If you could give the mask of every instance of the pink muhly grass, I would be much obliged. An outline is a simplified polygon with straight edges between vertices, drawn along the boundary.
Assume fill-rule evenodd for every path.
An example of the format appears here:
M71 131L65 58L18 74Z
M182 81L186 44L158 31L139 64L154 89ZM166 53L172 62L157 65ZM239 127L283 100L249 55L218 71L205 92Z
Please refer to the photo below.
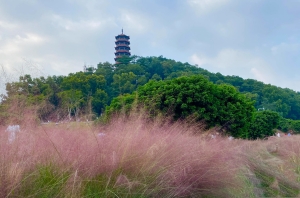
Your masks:
M249 144L251 152L245 152L248 153L248 158L253 158L256 165L262 164L266 166L275 175L279 175L283 176L287 179L289 178L292 180L299 180L300 170L300 135L295 135L290 137L288 136L284 136L279 138L275 137L267 141L256 141ZM255 157L253 156L255 153Z
M179 121L174 123L168 122L150 122L140 117L132 117L125 120L120 118L112 121L109 125L100 127L89 126L85 123L74 123L33 127L27 127L18 134L16 140L8 145L5 129L1 128L0 160L2 163L0 168L1 186L1 195L5 195L17 188L26 173L33 171L39 165L51 164L63 171L69 172L72 176L68 182L68 190L73 192L75 183L80 190L81 181L91 179L102 174L108 177L107 185L114 181L113 174L119 169L120 178L124 174L130 183L142 186L149 189L144 191L146 193L153 193L150 189L160 189L161 193L171 196L212 195L219 196L224 194L228 188L242 188L240 181L236 176L240 170L241 165L244 161L239 158L239 153L244 141L230 141L224 138L206 140L200 135L201 129L186 126L190 124ZM106 134L99 137L100 132Z

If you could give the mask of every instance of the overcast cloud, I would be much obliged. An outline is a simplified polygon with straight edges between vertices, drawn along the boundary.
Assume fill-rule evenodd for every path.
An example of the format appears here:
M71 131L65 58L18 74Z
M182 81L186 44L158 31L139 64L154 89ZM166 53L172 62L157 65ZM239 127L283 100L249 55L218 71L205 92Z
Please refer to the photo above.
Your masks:
M162 56L179 61L195 64L212 72L219 72L226 75L236 75L246 78L251 78L282 87L287 87L300 92L300 35L300 0L156 0L50 0L16 0L12 1L0 0L0 63L6 71L15 72L36 72L36 75L64 75L82 70L84 63L95 66L100 62L114 62L114 36L120 34L123 26L125 34L131 36L131 53L140 56Z

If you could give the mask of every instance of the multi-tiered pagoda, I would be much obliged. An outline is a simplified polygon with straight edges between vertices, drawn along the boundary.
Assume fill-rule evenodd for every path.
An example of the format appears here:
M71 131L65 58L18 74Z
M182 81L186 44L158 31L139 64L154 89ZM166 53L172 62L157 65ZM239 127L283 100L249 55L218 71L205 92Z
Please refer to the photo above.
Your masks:
M115 56L115 60L117 64L117 59L123 56L130 56L131 54L129 50L130 50L129 44L130 46L130 40L129 42L130 37L124 34L123 33L123 28L122 30L122 34L119 35L114 38L116 38L115 45L116 43L115 51L116 49Z

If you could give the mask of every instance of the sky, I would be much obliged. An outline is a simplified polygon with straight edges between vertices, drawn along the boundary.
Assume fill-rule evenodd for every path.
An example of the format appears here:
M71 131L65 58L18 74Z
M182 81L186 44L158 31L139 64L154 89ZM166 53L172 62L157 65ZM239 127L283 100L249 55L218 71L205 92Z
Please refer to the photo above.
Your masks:
M0 0L0 82L3 90L4 83L20 74L29 73L33 76L48 75L66 75L83 70L84 64L96 67L99 62L107 62L114 63L115 36L121 33L122 27L125 34L130 36L131 45L131 54L141 56L162 56L178 61L187 62L215 73L219 72L225 75L235 75L244 78L250 78L282 87L300 91L300 0L125 0L26 0L16 0L10 1Z

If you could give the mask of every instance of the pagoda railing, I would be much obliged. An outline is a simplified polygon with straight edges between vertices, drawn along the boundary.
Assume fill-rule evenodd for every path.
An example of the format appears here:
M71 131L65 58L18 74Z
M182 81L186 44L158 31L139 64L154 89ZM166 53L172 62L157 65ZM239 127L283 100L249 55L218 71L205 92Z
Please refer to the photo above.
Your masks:
M129 39L123 38L119 38L115 40L119 41L129 41Z
M126 52L130 53L129 50L116 50L116 52Z
M118 50L130 50L130 47L128 46L116 46L115 49Z
M130 45L128 44L116 44L116 46L123 46L128 47Z
M130 56L132 54L129 52L115 52L115 56ZM120 53L125 53L123 54L118 54Z

